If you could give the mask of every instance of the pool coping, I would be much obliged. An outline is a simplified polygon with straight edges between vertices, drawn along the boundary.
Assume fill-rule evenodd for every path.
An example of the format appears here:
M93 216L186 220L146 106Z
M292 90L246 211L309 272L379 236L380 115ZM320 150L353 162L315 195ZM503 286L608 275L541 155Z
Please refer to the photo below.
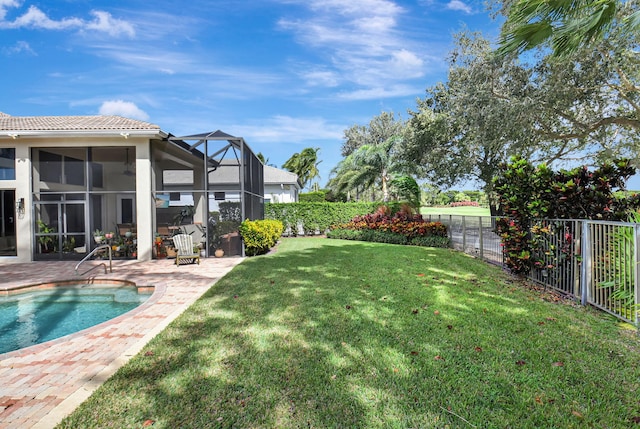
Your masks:
M126 280L141 285L153 285L157 288L149 299L140 306L109 321L51 341L0 355L0 429L27 428L50 428L56 425L86 399L105 381L130 359L144 348L148 342L167 326L221 278L244 259L232 257L228 258L204 258L199 265L177 265L167 259L144 262L123 262L114 266L114 273L91 278ZM0 276L7 288L53 281L57 273L59 278L64 279L63 272L72 272L74 263L58 262L36 262L27 264L14 264L0 265Z
M120 315L100 323L72 333L41 343L4 353L0 353L0 361L6 358L17 357L31 354L46 349L55 344L68 341L74 338L90 334L93 331L98 331L108 324L116 323L134 316L138 313L144 311L149 306L157 302L166 291L166 283L159 283L155 285L147 285L139 286L133 282L125 280L111 279L103 279L95 278L93 282L103 284L117 284L134 286L140 289L147 289L152 287L154 291L148 299L136 307ZM8 289L8 296L16 295L34 290L41 290L52 289L60 286L64 283L69 283L73 282L78 283L78 281L65 280L60 282L50 282L41 284L20 286ZM3 296L1 292L0 289L0 296Z

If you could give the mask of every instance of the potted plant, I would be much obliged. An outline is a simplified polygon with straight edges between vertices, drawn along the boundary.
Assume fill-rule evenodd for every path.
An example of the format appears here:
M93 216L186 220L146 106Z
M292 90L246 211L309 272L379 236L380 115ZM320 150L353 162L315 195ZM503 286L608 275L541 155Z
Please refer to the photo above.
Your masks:
M97 229L96 229L93 234L94 240L96 244L101 244L104 240L105 239L104 234L101 230Z

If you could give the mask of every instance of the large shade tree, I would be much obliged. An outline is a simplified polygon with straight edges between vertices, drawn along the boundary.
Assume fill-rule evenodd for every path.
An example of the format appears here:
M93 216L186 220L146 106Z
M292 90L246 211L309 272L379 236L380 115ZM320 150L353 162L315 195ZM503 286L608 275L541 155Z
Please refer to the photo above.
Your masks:
M510 100L508 94L530 92L530 71L518 66L512 61L505 61L492 55L490 43L479 35L464 32L456 36L457 47L450 56L449 82L439 84L427 90L427 97L418 101L418 109L410 113L407 135L400 148L400 155L403 160L416 166L418 175L444 187L471 180L479 182L489 196L493 195L492 188L492 179L500 163L508 160L511 155L524 153L529 157L540 149L535 135L527 132L532 126L530 99L525 98L515 101Z
M418 101L418 109L411 114L408 136L402 149L402 156L407 160L419 160L422 176L451 185L457 181L474 179L481 183L491 202L493 196L491 178L496 173L496 166L513 155L544 162L600 161L637 154L637 130L640 124L639 63L633 50L638 40L627 36L620 28L612 29L607 39L600 42L597 49L582 49L572 55L562 58L543 56L530 58L531 64L517 61L515 56L497 56L492 53L490 42L477 35L462 34L458 37L456 47L450 58L449 81L428 89L426 99Z
M344 131L344 141L341 150L342 157L348 156L360 147L366 145L373 146L380 145L392 138L402 135L405 125L403 121L392 112L384 112L376 116L370 121L368 125L354 125Z

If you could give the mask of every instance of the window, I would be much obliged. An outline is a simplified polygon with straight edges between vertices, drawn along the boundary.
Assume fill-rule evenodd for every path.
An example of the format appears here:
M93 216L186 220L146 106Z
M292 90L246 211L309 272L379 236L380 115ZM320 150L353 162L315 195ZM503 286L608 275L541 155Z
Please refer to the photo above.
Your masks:
M0 148L0 180L15 180L15 148Z

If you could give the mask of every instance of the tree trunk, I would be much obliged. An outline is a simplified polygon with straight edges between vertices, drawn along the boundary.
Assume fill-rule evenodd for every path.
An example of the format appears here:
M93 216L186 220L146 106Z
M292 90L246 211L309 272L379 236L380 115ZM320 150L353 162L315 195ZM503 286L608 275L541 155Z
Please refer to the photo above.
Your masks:
M389 200L388 182L388 178L387 174L385 170L383 170L382 175L382 184L383 202L388 202Z

